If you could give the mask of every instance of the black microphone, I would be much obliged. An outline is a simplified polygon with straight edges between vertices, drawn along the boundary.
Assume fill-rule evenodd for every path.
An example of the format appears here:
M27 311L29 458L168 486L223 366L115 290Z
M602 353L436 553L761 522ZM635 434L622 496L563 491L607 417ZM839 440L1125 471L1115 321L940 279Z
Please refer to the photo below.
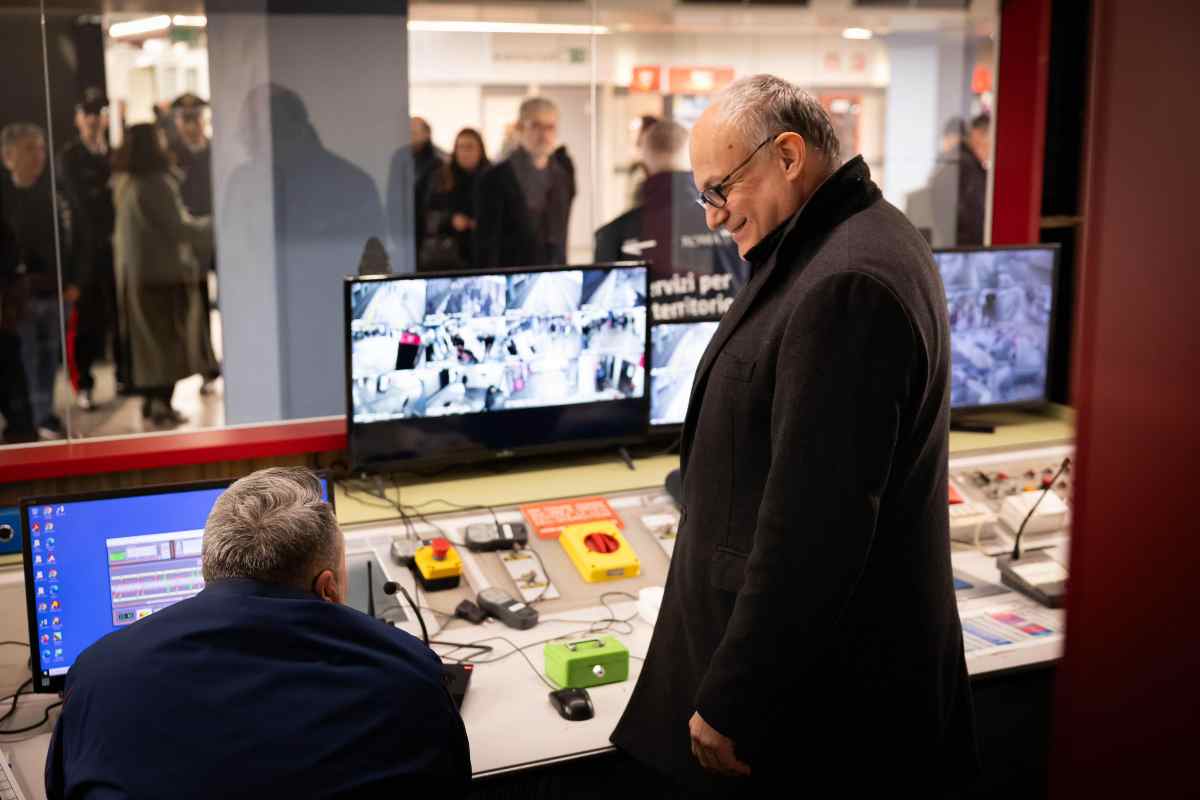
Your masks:
M376 613L373 592L373 560L368 560L366 565L367 567L368 589L367 606L367 614L373 618L376 618Z
M397 582L393 581L386 581L383 586L384 594L395 595L398 591L407 600L416 617L421 629L424 643L429 647L429 636L425 622L414 600L403 586Z
M1020 544L1025 529L1039 506L1052 489L1059 477L1069 468L1071 461L1068 457L1063 460L1059 469L1045 485L1041 494L1034 503L1020 525L1015 537L1013 550L1010 556L1012 560L1019 560L1022 555Z

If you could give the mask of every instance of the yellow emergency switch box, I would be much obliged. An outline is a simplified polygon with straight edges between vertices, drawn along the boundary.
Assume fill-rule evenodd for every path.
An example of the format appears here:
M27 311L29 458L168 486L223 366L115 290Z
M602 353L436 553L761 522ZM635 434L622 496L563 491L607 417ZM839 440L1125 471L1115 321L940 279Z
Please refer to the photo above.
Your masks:
M597 582L640 575L640 563L632 547L624 537L615 521L602 520L564 526L558 540L585 581Z
M415 574L423 589L430 591L453 588L459 586L462 570L462 561L456 550L446 539L439 538L416 550L412 566Z

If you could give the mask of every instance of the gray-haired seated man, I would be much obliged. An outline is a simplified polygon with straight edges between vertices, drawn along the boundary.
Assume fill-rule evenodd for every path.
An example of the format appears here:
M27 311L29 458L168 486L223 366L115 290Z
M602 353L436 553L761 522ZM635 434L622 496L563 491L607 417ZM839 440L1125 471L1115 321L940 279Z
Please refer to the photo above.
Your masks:
M97 641L80 656L68 675L64 708L55 729L45 767L48 798L171 797L175 798L364 797L432 789L453 796L466 794L472 770L464 725L444 686L440 661L419 640L343 605L347 589L345 539L314 475L303 469L270 468L237 481L219 497L206 523L203 550L204 591Z

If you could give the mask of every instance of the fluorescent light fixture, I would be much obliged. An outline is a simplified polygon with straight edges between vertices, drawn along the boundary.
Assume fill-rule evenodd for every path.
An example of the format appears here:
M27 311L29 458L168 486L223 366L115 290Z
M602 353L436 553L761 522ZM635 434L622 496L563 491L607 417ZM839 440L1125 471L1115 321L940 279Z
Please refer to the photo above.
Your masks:
M534 23L498 22L455 20L409 20L406 27L411 31L434 32L492 33L538 34L597 35L607 34L610 30L605 26L580 24Z
M853 40L870 40L873 36L872 31L868 29L859 27L850 27L843 30L842 34L843 38Z
M159 16L137 19L126 22L115 23L110 26L109 31L110 38L118 38L136 36L166 30L171 26L171 17L164 15Z
M174 25L180 27L206 27L206 16L202 15L175 15L172 20Z

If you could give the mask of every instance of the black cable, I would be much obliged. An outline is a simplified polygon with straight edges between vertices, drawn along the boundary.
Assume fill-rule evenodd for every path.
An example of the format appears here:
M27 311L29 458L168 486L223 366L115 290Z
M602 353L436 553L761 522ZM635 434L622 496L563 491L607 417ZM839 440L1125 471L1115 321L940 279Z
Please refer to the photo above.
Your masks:
M49 722L50 711L63 705L64 701L58 701L44 708L42 719L37 723L21 728L6 730L0 730L0 736L14 735L28 732L37 729Z
M19 697L26 687L31 687L34 679L30 677L18 687L11 697L12 703L9 710L0 717L0 723L14 715L17 705ZM6 697L5 700L10 699Z
M1053 488L1058 479L1070 465L1070 458L1066 456L1058 470L1047 484L1023 520L1016 533L1013 550L1011 554L1012 561L1021 559L1020 543L1024 530L1040 504Z

